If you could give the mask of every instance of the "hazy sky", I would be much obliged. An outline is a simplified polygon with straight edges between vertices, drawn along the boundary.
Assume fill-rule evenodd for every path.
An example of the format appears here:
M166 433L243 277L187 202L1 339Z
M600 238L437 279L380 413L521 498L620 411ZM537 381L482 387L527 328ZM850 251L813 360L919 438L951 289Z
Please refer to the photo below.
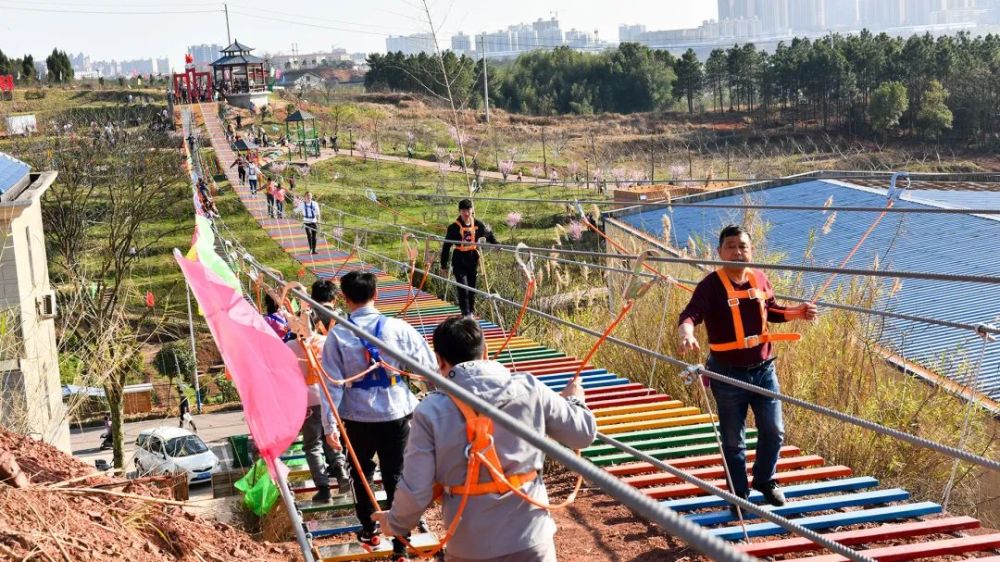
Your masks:
M11 57L29 53L39 57L57 47L72 53L83 52L95 59L126 59L168 56L174 66L180 65L186 45L205 43L226 43L226 32L221 3L186 0L0 0L0 49ZM350 51L385 51L385 36L429 31L420 0L281 0L236 0L229 2L231 36L261 51L289 51L294 41L302 53L342 46ZM602 39L616 41L618 25L641 23L652 29L692 27L717 15L716 0L503 0L499 1L429 0L430 10L444 47L449 46L451 34L460 30L469 34L499 29L517 23L558 16L562 29L598 30ZM197 10L205 13L177 13Z

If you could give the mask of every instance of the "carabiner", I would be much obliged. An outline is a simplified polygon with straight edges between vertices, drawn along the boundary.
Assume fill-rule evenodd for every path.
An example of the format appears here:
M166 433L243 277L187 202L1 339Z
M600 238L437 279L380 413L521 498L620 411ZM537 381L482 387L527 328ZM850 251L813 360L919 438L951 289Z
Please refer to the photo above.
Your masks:
M657 281L656 277L650 280L644 281L639 280L645 275L641 272L648 257L661 255L656 249L648 249L640 253L634 265L631 279L623 295L624 300L635 300L643 296Z
M365 197L371 201L371 202L378 203L377 195L375 193L371 188L367 188L364 192Z
M534 279L535 266L533 253L529 250L527 245L523 242L519 242L516 247L514 256L517 263L526 277L529 282ZM527 253L528 259L525 261L522 251L523 252Z
M407 254L408 259L412 262L415 261L418 254L418 243L414 238L412 233L407 232L403 234L403 244Z
M890 202L894 202L898 200L904 189L909 189L911 184L910 176L909 172L895 172L891 175L890 182L890 186L887 192L887 200ZM905 188L899 187L897 185L897 180L901 177L906 178L906 184Z

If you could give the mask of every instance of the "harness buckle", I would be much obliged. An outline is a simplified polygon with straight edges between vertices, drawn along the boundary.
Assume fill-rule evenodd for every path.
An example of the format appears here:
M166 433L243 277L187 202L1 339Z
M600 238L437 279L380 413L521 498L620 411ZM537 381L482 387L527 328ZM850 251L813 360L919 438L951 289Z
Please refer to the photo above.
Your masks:
M744 343L745 349L749 349L757 346L761 344L760 335L751 335L753 336L748 336L744 338Z
M739 306L739 298L729 298L727 301L728 306L732 308L735 308Z
M680 374L686 385L690 385L701 372L704 368L704 366L700 364L691 364L681 371Z

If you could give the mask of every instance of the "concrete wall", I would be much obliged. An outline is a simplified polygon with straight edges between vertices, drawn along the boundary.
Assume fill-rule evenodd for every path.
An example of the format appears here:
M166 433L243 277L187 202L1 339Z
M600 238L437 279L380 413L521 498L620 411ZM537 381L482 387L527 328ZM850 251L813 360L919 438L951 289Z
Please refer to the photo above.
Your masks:
M43 188L17 199L18 204L27 196L29 204L14 211L0 213L0 235L2 239L2 252L0 256L0 308L14 312L13 317L21 326L11 326L0 351L0 370L5 372L9 400L23 400L23 411L26 415L24 431L39 435L44 440L65 451L70 451L68 420L62 400L54 319L40 317L38 303L50 290L41 211L40 195Z

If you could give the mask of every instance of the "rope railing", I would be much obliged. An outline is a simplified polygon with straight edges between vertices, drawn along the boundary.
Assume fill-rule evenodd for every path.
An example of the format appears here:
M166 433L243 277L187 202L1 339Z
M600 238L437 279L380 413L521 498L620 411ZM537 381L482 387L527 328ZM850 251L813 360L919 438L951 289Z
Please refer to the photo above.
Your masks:
M701 375L752 392L780 400L838 420L953 457L1000 473L1000 461L989 459L979 455L904 432L861 418L847 414L798 398L769 390L705 369L703 365L693 364L640 346L613 336L607 336L606 341L681 368L683 374L690 377ZM492 294L418 268L417 273L425 274L449 285L460 287L489 299L494 299L498 302L521 309L522 304L503 297L497 294ZM603 333L528 306L523 309L545 319L595 337L602 337ZM405 263L361 247L361 252L368 253L386 263L390 263L398 267L409 267Z
M437 390L443 391L489 417L497 424L526 441L620 502L642 517L684 541L713 560L748 562L754 559L736 550L729 544L707 533L704 528L692 522L613 476L606 471L579 457L575 453L539 432L523 427L520 422L477 395L438 373L432 371L364 329L349 323L347 318L321 305L300 289L292 289L300 301L308 303L325 319L332 319L349 331L375 345L388 356L398 361L407 370L423 377L432 382ZM255 265L262 274L268 276L275 282L285 282L280 277L261 264L249 253L243 258Z

